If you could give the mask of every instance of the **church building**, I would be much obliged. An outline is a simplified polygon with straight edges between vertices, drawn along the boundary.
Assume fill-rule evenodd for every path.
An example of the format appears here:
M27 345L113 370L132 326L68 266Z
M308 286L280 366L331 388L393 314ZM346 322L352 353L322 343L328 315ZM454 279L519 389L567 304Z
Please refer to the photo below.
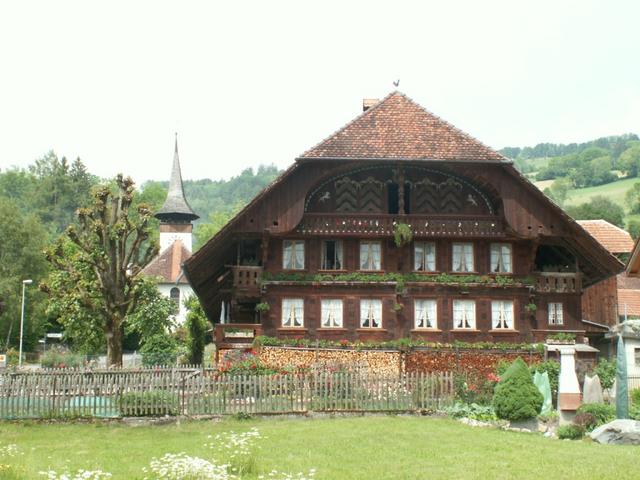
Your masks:
M151 261L147 267L143 270L143 274L159 278L158 288L162 294L176 302L179 308L176 320L178 324L183 324L186 319L186 309L183 302L185 298L191 296L193 292L182 270L182 264L192 256L192 239L193 221L200 217L193 212L185 197L181 174L177 142L176 138L173 163L167 197L162 207L154 216L160 220L160 248L159 255Z

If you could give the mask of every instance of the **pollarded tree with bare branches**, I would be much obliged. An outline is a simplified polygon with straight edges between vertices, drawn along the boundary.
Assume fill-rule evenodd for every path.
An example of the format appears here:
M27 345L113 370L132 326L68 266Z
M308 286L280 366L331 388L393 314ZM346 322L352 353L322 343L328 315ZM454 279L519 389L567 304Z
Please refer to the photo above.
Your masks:
M94 192L91 207L78 209L78 226L70 226L56 244L46 252L47 258L54 266L54 271L44 288L50 293L53 306L66 330L85 332L87 337L103 336L107 346L107 361L109 366L122 365L122 347L125 324L128 316L134 312L148 283L141 274L142 270L158 252L158 243L149 240L149 223L153 213L145 203L133 208L135 187L132 179L118 174L114 186L101 186Z

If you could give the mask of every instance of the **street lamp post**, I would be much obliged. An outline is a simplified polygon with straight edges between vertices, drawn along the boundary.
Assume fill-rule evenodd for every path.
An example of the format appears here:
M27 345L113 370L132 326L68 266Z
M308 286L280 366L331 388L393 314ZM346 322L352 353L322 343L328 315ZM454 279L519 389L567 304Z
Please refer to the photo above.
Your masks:
M33 280L27 279L22 281L22 306L21 313L20 332L19 355L19 366L23 365L22 364L23 342L24 321L25 315L25 294L26 286L33 283Z

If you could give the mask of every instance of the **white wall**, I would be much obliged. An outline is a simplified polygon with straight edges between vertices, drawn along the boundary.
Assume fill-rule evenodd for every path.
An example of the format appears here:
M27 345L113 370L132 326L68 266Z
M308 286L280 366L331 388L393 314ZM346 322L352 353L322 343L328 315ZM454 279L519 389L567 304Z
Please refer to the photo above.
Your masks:
M625 346L625 351L627 363L627 374L630 376L640 376L640 367L636 366L635 359L635 349L640 347L640 340L633 338L624 338Z
M176 323L179 325L183 325L186 320L187 309L184 305L184 300L194 294L189 284L177 284L169 283L171 284L163 283L158 284L158 289L163 296L170 298L170 292L172 288L179 288L180 292L180 304L178 313L176 316Z

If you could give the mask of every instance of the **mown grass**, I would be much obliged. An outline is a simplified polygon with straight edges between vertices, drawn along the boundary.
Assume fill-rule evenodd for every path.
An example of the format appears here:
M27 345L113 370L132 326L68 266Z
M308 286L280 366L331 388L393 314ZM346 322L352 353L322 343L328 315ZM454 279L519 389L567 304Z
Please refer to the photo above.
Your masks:
M628 446L605 446L586 441L571 442L548 439L538 435L473 428L448 419L420 417L374 417L319 419L278 419L212 422L193 422L167 426L137 427L100 424L0 424L0 444L16 443L24 454L3 461L15 465L24 472L25 478L40 478L37 472L51 468L55 470L100 469L113 473L113 479L138 479L143 477L142 470L153 456L158 457L168 452L183 452L210 459L213 452L205 447L207 435L230 430L243 431L256 426L263 436L255 456L256 470L251 478L274 469L296 472L317 468L317 479L513 479L554 478L623 479L638 478L637 468L638 448Z

